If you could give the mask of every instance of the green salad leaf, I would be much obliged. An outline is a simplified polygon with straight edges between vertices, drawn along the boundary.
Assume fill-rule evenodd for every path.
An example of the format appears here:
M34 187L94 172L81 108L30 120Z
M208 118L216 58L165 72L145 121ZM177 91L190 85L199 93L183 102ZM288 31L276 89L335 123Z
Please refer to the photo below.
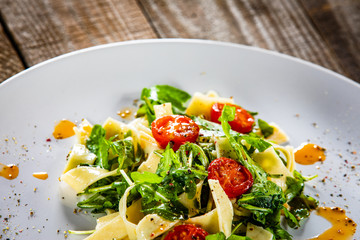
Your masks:
M265 121L261 119L258 119L258 125L262 134L263 134L265 138L266 138L272 135L274 131L274 128L271 126Z
M172 109L174 114L184 114L186 109L186 105L187 101L191 98L191 95L184 91L174 87L167 85L156 85L149 88L144 88L141 94L141 98L140 98L143 102L138 111L136 116L142 116L146 115L149 122L150 123L155 120L155 113L152 105L157 105L165 103L172 103Z

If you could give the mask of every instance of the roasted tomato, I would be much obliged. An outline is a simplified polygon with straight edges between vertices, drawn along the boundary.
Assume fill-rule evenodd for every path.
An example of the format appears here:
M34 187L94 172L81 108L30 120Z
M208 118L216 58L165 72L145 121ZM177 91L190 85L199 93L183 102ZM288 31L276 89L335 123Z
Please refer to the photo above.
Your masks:
M245 193L252 187L253 183L253 178L249 170L242 165L236 161L232 159L222 157L214 160L211 162L208 168L208 179L218 180L223 189L229 198L235 198Z
M230 104L226 104L227 105L236 108L235 113L235 117L233 121L229 122L230 125L233 130L242 133L249 133L252 129L255 122L254 117L250 114L244 109L236 105ZM211 121L213 122L220 123L218 120L220 117L225 104L222 103L215 103L212 105L211 112Z
M199 127L193 120L188 117L180 115L169 115L158 118L151 123L152 129L152 133L155 139L162 148L166 148L166 147L170 141L173 145L173 149L176 151L180 146L186 142L194 142L197 140L199 133Z
M181 225L177 226L167 234L164 240L205 240L205 239L208 234L205 230L192 224L184 224L186 225Z

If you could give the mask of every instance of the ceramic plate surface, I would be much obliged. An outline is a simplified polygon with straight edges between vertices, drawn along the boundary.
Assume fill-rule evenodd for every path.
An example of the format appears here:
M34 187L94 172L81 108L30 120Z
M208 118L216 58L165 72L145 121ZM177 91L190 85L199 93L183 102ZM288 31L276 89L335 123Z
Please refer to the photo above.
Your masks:
M0 163L19 165L20 175L14 180L0 179L1 196L0 203L1 226L3 239L64 239L64 230L88 230L94 227L95 219L89 214L73 214L75 205L71 201L72 196L63 191L58 179L65 164L65 159L75 139L55 140L52 136L55 122L65 118L78 123L83 117L94 123L101 123L109 116L120 120L117 111L132 104L138 97L142 89L156 84L169 84L183 89L189 92L215 90L223 97L235 97L235 102L250 110L259 112L259 118L275 122L290 135L290 144L296 147L307 140L328 149L326 162L308 166L296 166L305 175L319 174L318 178L307 184L306 192L319 199L321 206L337 206L345 209L349 217L359 223L360 210L359 206L360 172L359 148L360 138L360 88L358 84L342 76L318 66L284 55L255 48L232 44L207 41L174 39L176 40L150 40L119 43L91 48L64 55L35 66L15 76L0 86ZM331 224L314 213L303 228L291 232L295 239L305 239L322 232ZM32 172L46 171L50 177L45 181L34 178ZM359 230L355 238L360 238Z

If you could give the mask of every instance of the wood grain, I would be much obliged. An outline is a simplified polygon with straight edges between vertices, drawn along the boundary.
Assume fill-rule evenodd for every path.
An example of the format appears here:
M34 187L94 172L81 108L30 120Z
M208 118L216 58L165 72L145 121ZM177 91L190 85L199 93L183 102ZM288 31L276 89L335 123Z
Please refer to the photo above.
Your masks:
M15 50L12 46L4 31L3 27L0 24L0 83L17 73L23 70L24 68L19 57L18 56Z
M318 30L327 43L329 47L340 61L340 63L348 76L356 81L360 82L360 5L360 1L356 0L319 0L315 1L311 0L302 0L303 5L307 10Z
M149 24L135 1L129 0L88 0L84 1L70 0L59 1L55 0L0 0L1 12L11 31L24 57L25 62L30 66L56 56L75 50L106 43L135 39L156 38L156 35Z
M144 7L145 11L155 27L160 37L168 37L195 38L208 39L232 42L255 46L277 51L307 60L338 72L344 74L343 68L334 54L328 47L326 42L318 32L302 5L297 0L276 0L272 1L256 0L249 1L245 0L222 0L224 1L210 0L205 1L199 0L167 1L165 0L138 0L140 4Z

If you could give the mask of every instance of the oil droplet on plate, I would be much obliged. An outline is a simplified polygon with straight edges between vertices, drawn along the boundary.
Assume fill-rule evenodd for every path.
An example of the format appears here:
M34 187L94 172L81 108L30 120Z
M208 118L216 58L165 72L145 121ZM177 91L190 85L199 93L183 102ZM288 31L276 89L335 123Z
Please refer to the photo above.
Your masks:
M74 135L75 135L74 127L76 126L73 122L63 119L65 120L61 120L55 127L54 130L53 135L55 139L62 139L70 137Z
M345 210L338 207L321 207L317 209L317 214L322 217L329 221L333 225L329 229L325 230L325 232L313 238L308 240L330 240L328 239L345 240L352 239L352 237L355 233L357 224L351 219L346 216Z
M295 151L295 161L300 164L305 165L310 165L315 163L319 161L323 161L326 159L325 150L325 149L315 144L309 143L305 144L303 144L296 150Z
M132 120L134 117L134 113L133 115L134 111L136 114L136 110L135 108L127 107L122 109L117 113L117 114L122 118L126 120Z
M7 165L0 163L0 176L5 178L9 180L13 180L13 179L17 178L17 177L19 173L19 169L16 165L12 164Z
M48 177L48 173L46 172L34 172L33 175L33 177L37 178L41 180L46 180Z

